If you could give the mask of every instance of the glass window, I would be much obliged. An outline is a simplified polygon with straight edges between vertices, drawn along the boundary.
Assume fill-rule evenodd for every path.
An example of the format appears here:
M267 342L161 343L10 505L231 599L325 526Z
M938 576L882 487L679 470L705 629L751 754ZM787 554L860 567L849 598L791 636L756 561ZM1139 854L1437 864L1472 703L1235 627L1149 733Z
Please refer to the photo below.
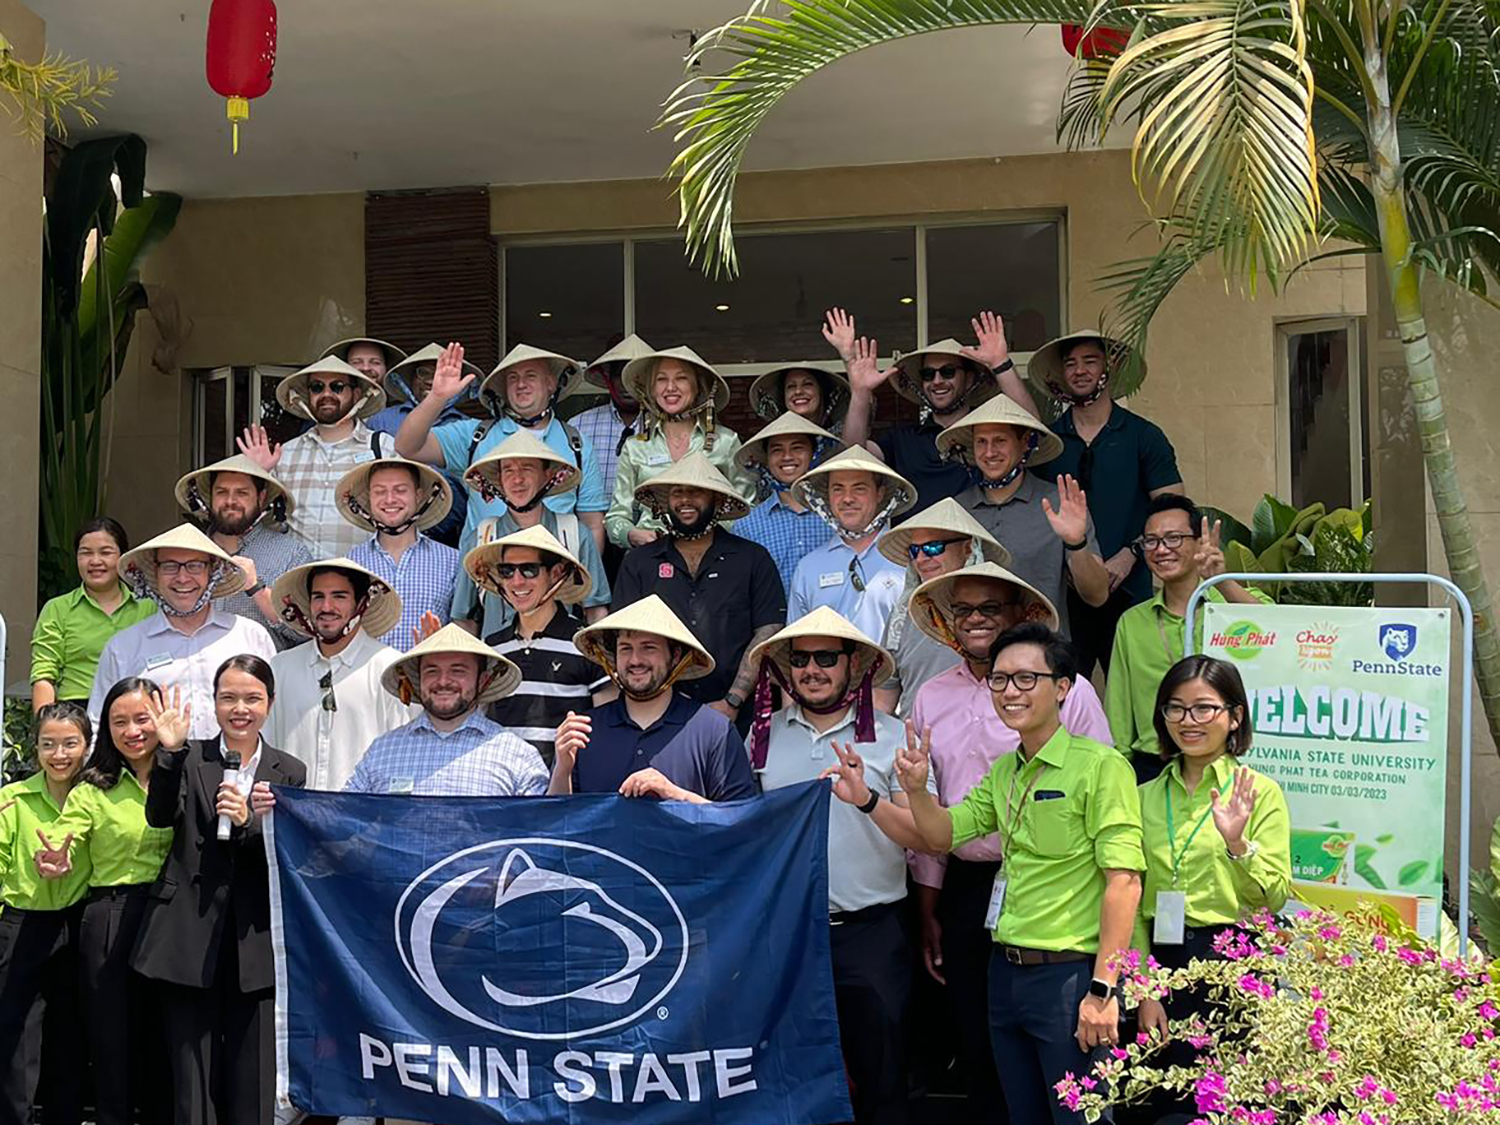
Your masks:
M288 366L220 368L198 374L197 416L195 420L195 436L198 465L210 464L236 454L238 450L237 439L247 425L257 421L263 425L273 446L287 441L305 431L311 425L305 420L283 412L276 401L275 390L279 380L296 369ZM258 400L260 417L255 418L255 404Z
M506 247L504 263L504 309L506 350L522 342L568 355L584 363L591 362L619 339L624 321L623 243Z
M932 343L950 337L972 343L971 318L981 310L994 310L1005 322L1009 346L1015 353L1030 352L1062 333L1059 224L1053 220L1040 222L930 227L925 230L928 322L927 340Z
M1290 440L1290 470L1291 502L1299 509L1321 500L1328 508L1357 506L1369 492L1369 458L1361 422L1363 406L1362 381L1355 338L1356 327L1352 321L1348 326L1282 326L1287 378L1287 430Z
M839 305L856 314L860 333L878 339L882 354L909 349L916 340L916 276L913 228L748 235L737 240L741 274L732 280L709 278L685 257L680 237L636 243L634 253L635 314L638 334L659 348L688 344L711 363L736 365L813 358L837 361L820 332L825 309Z

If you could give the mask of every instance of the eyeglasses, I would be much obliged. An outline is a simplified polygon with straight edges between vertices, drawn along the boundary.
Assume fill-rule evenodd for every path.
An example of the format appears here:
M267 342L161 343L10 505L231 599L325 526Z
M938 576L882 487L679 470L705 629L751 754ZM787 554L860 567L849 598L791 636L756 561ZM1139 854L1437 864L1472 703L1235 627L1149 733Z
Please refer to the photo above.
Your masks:
M176 577L180 572L184 571L191 576L200 577L208 573L209 565L209 560L192 560L187 562L165 561L157 563L157 570L160 575L169 578Z
M518 570L522 577L529 580L538 577L542 570L542 564L529 562L519 564L505 563L497 564L496 569L499 576L502 580L514 578Z
M1194 722L1206 723L1211 721L1228 708L1224 705L1204 703L1189 705L1174 702L1170 702L1161 706L1161 714L1169 722L1179 723L1189 716Z
M989 620L998 620L1004 615L1005 610L1015 606L1019 603L1015 601L1000 602L993 601L974 605L963 603L953 603L952 608L955 623L976 615Z
M352 384L344 380L336 380L326 383L320 380L310 380L308 384L309 392L315 395L322 393L326 390L336 395L342 394L345 390L350 388Z
M1169 532L1162 535L1142 535L1135 540L1136 545L1144 552L1153 552L1161 547L1165 547L1172 551L1180 548L1185 540L1196 539L1198 535L1188 532Z
M851 560L848 570L849 577L852 585L857 592L862 593L866 591L866 584L860 569L860 560L858 556L854 556Z
M930 367L922 367L919 372L920 378L923 383L932 381L940 376L945 379L952 379L964 369L963 364L949 363L936 368Z
M912 543L908 545L907 551L911 560L916 560L921 554L929 558L936 558L945 553L948 546L954 544L968 542L963 538L952 538L918 544Z
M321 702L322 710L329 712L338 712L337 701L333 689L332 674L331 670L321 677L318 682L318 687L325 692Z
M819 668L831 668L836 666L840 659L849 654L849 649L827 650L794 650L789 653L789 662L793 668L801 669L807 667L810 661L815 661Z
M1031 691L1037 684L1039 678L1044 677L1056 680L1061 677L1053 673L1024 670L1013 673L1008 673L1001 671L992 671L988 677L989 686L996 691L1003 691L1012 684L1020 691Z

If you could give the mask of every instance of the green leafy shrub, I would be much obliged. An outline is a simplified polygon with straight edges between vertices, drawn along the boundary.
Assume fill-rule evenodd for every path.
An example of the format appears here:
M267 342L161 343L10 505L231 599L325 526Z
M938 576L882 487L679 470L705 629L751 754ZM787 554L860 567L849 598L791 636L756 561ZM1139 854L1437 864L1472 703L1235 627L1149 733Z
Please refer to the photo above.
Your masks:
M1369 501L1358 510L1346 508L1328 509L1320 502L1299 510L1267 493L1257 506L1248 525L1220 509L1204 507L1205 515L1222 523L1221 540L1227 570L1236 573L1370 573L1373 569L1373 542ZM1282 604L1366 606L1374 604L1373 585L1361 583L1281 583L1269 578L1251 583Z

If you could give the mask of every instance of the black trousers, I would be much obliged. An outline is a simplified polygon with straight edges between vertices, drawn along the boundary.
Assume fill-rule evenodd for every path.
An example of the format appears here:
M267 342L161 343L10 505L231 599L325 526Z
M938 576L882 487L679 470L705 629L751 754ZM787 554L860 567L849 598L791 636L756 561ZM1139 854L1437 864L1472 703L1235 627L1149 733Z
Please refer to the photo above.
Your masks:
M902 902L836 915L830 929L831 957L839 1025L845 1063L850 1079L852 1101L857 1125L901 1125L909 1119L905 1028L911 990L911 949L902 916Z
M239 989L237 943L225 939L215 981L208 989L158 982L171 1066L174 1095L173 1125L270 1125L273 1119L275 1066L273 988L246 993Z
M76 1045L81 1034L78 987L77 940L82 904L60 911L36 911L5 907L0 914L0 1068L0 1125L29 1125L34 1103L41 1101L43 1125L77 1125L81 1110L82 1068L78 1066Z
M988 978L994 943L983 924L998 863L965 861L950 855L937 907L937 917L942 929L943 974L947 982L945 989L951 1020L957 1032L959 1056L969 1101L968 1120L1001 1125L1009 1121L991 1047Z
M1070 585L1067 591L1070 639L1078 655L1080 676L1091 677L1096 662L1107 675L1117 625L1121 615L1140 600L1118 588L1101 607L1092 606L1083 601Z
M86 1027L94 1079L96 1125L131 1125L134 1108L139 1110L142 1122L169 1122L171 1098L156 996L151 985L132 971L130 961L143 916L149 884L93 889L84 903L80 928L79 951Z

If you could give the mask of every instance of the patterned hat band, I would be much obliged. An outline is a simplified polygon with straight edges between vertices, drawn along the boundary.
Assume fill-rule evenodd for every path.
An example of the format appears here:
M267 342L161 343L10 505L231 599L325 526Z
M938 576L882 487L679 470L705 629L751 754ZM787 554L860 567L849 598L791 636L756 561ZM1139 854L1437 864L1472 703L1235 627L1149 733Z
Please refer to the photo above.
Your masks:
M210 503L204 499L195 479L189 481L186 491L186 497L189 513L203 520L210 528L217 529L217 523L213 515ZM285 524L287 520L286 509L286 500L284 494L278 494L267 503L241 534L246 534L269 516L273 523Z
M823 494L809 487L805 491L806 504L811 510L832 527L841 538L851 542L860 540L870 535L885 523L900 505L902 500L901 491L893 489L893 494L882 506L871 520L863 528L851 531L846 529L840 524L831 511Z

